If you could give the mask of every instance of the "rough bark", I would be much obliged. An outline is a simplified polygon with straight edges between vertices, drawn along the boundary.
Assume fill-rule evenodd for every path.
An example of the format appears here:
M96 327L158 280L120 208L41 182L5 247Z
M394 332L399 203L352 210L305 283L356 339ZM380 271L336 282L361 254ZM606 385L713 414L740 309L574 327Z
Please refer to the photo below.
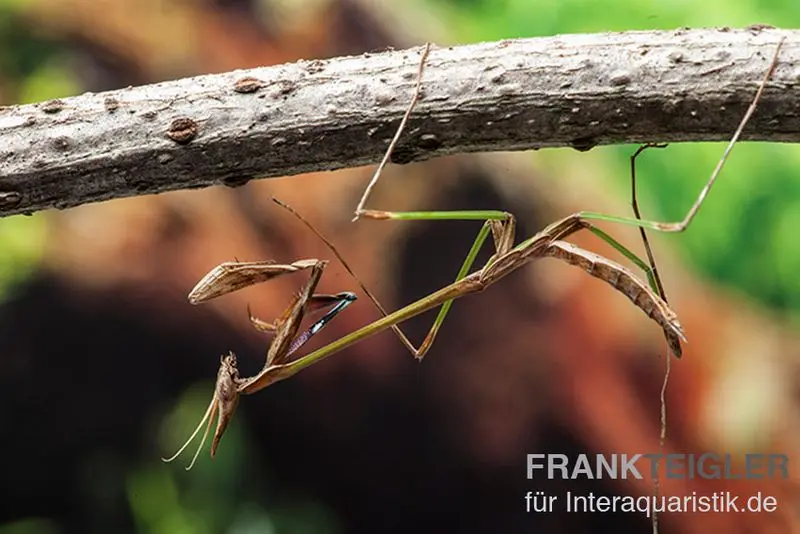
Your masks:
M35 104L0 108L0 216L73 206L101 200L221 184L235 187L257 177L273 177L378 163L413 96L421 48L288 64L203 76ZM781 37L786 38L775 72L742 139L791 142L800 140L800 88L800 32L755 27L743 30L715 29L556 36L431 49L423 74L423 93L393 155L394 163L405 163L453 153L568 147L584 150L603 144L726 140L731 136L756 91Z

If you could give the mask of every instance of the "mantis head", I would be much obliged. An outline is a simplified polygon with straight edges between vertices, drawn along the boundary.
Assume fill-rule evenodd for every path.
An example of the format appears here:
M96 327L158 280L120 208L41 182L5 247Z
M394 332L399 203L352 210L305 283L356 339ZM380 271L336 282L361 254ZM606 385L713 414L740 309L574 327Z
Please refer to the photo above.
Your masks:
M200 430L207 421L206 429L196 452L186 470L190 470L196 461L208 436L215 416L219 414L216 430L211 444L211 457L214 457L220 440L235 412L238 403L239 395L238 386L240 381L237 366L237 360L234 353L230 352L229 354L221 358L214 394L205 414L196 428L189 438L171 458L161 458L165 462L171 462L177 458L195 438Z

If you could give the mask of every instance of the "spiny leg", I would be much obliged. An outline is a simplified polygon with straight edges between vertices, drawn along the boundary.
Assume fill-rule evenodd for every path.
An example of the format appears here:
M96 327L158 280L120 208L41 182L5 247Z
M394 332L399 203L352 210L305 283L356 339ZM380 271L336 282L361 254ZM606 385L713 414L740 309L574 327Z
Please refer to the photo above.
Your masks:
M339 313L357 299L356 295L350 292L344 292L336 295L318 294L312 293L316 287L327 262L318 260L312 268L312 273L304 287L298 292L279 318L272 322L268 322L253 316L248 305L248 313L251 324L258 331L276 334L268 350L264 368L282 363L292 354L323 328ZM316 322L303 334L297 335L306 313L320 312L326 308L331 308L323 317Z
M357 296L351 292L344 292L334 295L325 295L321 294L313 295L308 303L306 312L318 312L330 306L330 310L314 323L304 332L296 337L292 343L286 355L287 357L294 353L320 331L337 315L356 300ZM274 333L282 322L281 318L271 323L262 320L252 315L248 307L249 320L255 329L262 332ZM293 303L287 310L291 310Z
M313 266L311 274L307 282L280 318L278 328L268 351L264 367L282 363L287 356L293 342L297 336L305 313L307 304L312 298L327 261L317 260Z
M261 319L253 315L249 303L247 306L248 319L254 329L262 333L273 334L277 331L278 327L278 320L270 322Z
M191 304L199 304L238 290L285 275L313 268L320 262L316 259L302 259L289 264L277 264L270 260L255 262L225 262L215 267L202 278L190 292L188 298Z

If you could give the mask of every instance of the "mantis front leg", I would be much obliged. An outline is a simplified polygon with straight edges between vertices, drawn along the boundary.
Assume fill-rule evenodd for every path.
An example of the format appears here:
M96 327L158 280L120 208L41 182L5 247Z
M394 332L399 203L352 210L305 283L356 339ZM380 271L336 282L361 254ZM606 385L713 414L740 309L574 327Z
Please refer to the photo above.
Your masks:
M197 303L282 275L309 269L311 273L309 279L278 320L268 323L255 319L253 324L275 335L266 356L264 369L284 364L292 353L298 349L356 298L353 293L342 293L338 295L318 295L313 293L318 283L327 262L318 260L300 260L292 264L282 265L269 262L231 262L222 264L207 274L195 287L190 294L190 302ZM239 377L236 357L232 352L221 359L213 396L203 418L189 438L172 457L162 459L168 463L177 458L194 439L207 421L206 429L196 452L186 470L192 468L207 438L214 420L218 415L216 431L212 440L211 457L215 456L220 440L235 412L243 385L249 380ZM331 310L302 334L298 334L305 312L333 306Z
M330 308L321 318L310 326L306 331L295 338L288 351L287 356L295 352L300 348L348 306L358 299L353 292L342 292L335 295L315 294L310 297L306 305L306 311L311 313ZM292 308L291 304L282 317L272 322L264 321L252 315L248 305L248 316L252 326L258 331L266 333L275 334L287 320L286 316ZM300 299L299 295L294 299Z

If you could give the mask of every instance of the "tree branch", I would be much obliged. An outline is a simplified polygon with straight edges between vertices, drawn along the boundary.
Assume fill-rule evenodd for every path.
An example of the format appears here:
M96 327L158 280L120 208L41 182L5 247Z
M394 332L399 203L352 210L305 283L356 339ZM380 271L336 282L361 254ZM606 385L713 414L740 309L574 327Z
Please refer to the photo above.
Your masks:
M236 187L255 177L273 177L378 163L414 94L421 48L320 61L316 60L192 78L29 105L0 108L0 216L137 195L220 184ZM418 161L445 154L571 146L582 151L601 144L728 140L748 106L782 36L787 37L776 70L742 139L800 142L799 87L800 31L753 28L744 30L715 29L563 36L514 40L446 48L432 47L424 70L422 95L392 156L395 163Z

